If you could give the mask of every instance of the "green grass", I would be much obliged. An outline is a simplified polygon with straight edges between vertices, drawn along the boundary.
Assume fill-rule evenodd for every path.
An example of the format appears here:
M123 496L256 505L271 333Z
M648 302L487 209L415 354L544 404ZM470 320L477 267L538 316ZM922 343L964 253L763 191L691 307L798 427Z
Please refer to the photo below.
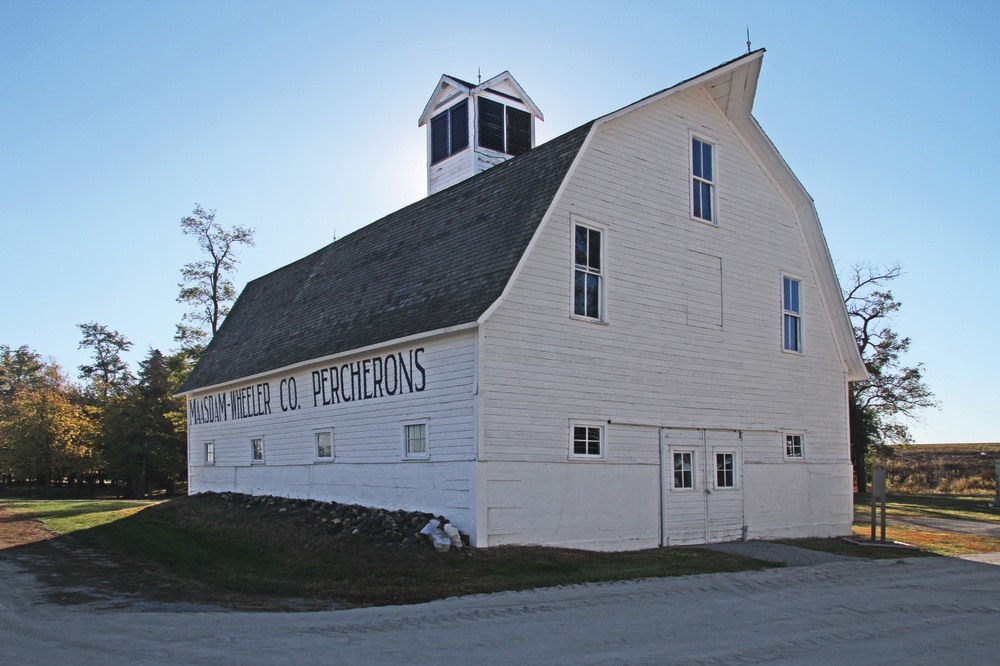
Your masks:
M399 548L371 539L327 532L310 514L229 505L217 496L195 496L164 501L74 500L0 501L0 505L23 518L40 519L52 532L92 548L118 564L118 584L155 598L216 603L238 608L287 609L415 603L451 596L559 585L766 568L764 563L714 551L691 548L660 548L634 552L605 553L541 547L500 547L435 553L427 544ZM861 548L834 539L794 540L793 545L870 558L895 558L929 554L948 555L1000 551L1000 540L890 525L887 538L917 545L922 552ZM986 509L983 496L890 495L889 515L1000 520L999 516ZM857 537L868 538L867 496L858 496Z
M108 502L106 510L76 502L2 502L3 507L47 522L70 518L92 522L87 530L78 523L69 536L123 564L117 570L136 573L124 582L154 597L194 600L243 608L302 608L301 598L314 605L363 606L422 602L450 596L580 583L768 568L767 563L715 551L684 548L653 549L634 552L602 553L545 547L504 547L454 550L439 555L426 543L399 549L365 538L331 535L304 516L228 506L216 496L183 497L155 504Z
M862 546L839 538L817 539L804 539L786 540L782 543L810 549L835 554L868 559L898 559L908 557L916 557L933 556L939 554L922 549L916 550L906 548L878 547ZM863 534L855 527L854 538L866 540L871 536L867 532ZM891 542L893 537L887 537Z
M152 501L136 500L2 500L0 505L23 518L37 520L43 523L45 527L57 535L63 535L104 525L132 515L157 502Z
M887 515L974 520L993 522L1000 522L1000 512L989 507L996 496L977 494L904 494L888 493L886 504ZM858 494L855 499L855 507L856 513L870 512L870 494Z

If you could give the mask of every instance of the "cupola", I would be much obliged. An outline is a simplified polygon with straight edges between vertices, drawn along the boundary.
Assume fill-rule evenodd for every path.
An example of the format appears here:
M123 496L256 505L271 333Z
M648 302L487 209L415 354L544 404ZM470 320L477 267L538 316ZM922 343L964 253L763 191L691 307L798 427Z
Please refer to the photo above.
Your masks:
M543 115L508 71L477 84L473 84L448 75L442 75L418 122L418 126L427 125L427 154L428 194L432 194L529 150L535 146L534 119L544 120Z

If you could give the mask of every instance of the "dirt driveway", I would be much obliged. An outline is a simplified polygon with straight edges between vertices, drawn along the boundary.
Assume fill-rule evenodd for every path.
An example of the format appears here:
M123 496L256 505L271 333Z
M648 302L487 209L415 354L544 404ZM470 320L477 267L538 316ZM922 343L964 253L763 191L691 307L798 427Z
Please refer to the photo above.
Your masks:
M586 585L450 599L419 605L302 613L226 612L188 605L143 606L141 600L108 598L77 605L53 604L51 584L33 574L17 548L0 552L0 655L7 664L105 664L120 662L149 664L412 663L526 663L581 664L626 663L900 663L992 663L1000 648L1000 555L978 556L977 561L949 558L837 562L762 571Z

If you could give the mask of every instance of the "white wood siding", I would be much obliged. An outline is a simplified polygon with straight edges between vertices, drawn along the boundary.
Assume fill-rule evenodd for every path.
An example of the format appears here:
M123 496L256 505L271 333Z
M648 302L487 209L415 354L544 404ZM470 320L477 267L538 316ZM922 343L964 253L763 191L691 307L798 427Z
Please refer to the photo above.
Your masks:
M475 368L474 333L463 334L368 352L232 385L208 392L212 394L267 382L270 387L270 414L212 423L189 423L189 492L226 491L299 497L432 512L446 515L464 532L474 532L475 450L474 380ZM426 372L426 386L424 390L323 405L321 396L313 396L312 372L378 356L401 353L405 356L414 348L424 348L419 360ZM419 460L404 459L403 424L416 421L427 422L429 457ZM316 461L314 447L314 432L323 429L333 429L334 461ZM300 410L281 411L278 392L281 381L294 377L297 384ZM250 439L264 437L265 463L253 464L250 458ZM215 441L215 465L204 464L205 441ZM191 399L200 400L207 393L196 393Z
M566 467L559 475L595 474L567 456L569 419L633 422L638 435L619 448L610 439L604 465L659 465L659 426L721 427L774 432L744 450L745 492L749 533L763 536L775 533L806 505L813 514L798 527L799 532L850 529L839 498L850 488L844 375L800 230L792 209L703 90L693 89L649 105L599 126L507 297L484 325L481 360L483 429L482 458L488 461L524 461ZM606 323L593 323L571 318L573 219L605 226ZM718 226L690 218L690 132L715 143ZM783 353L781 335L781 274L801 276L804 354ZM785 509L759 489L771 477L797 476L827 478L820 484L796 482L798 500ZM806 462L786 463L782 458L782 429L806 433L808 450ZM713 299L697 311L690 299L709 296L712 265L721 266L721 305ZM592 530L614 530L612 512L591 515ZM658 520L658 496L635 509ZM536 515L545 510L541 504L523 509ZM490 502L508 501L491 489ZM702 279L694 289L692 273Z

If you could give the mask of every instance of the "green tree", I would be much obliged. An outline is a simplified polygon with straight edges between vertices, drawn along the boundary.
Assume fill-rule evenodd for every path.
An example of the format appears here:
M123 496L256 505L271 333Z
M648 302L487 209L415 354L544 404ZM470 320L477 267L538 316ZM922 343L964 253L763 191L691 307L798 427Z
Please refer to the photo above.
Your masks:
M39 480L47 495L51 480L79 476L93 471L96 465L92 444L94 439L94 425L71 386L67 383L55 363L42 363L38 355L23 347L13 353L6 347L0 350L0 383L3 393L0 403L0 472L9 478Z
M870 376L868 380L852 383L849 390L849 405L851 452L858 490L864 492L867 488L868 470L871 463L892 456L891 445L911 442L907 422L914 419L919 409L936 406L933 394L923 380L923 364L907 365L904 358L911 345L910 337L901 337L893 328L893 316L901 306L886 285L901 275L901 267L895 264L882 267L864 263L853 266L850 279L845 281L844 302L854 327L856 340Z
M158 350L153 349L141 364L138 382L123 394L114 396L105 409L102 421L104 457L110 473L126 482L126 497L141 498L148 494L151 482L164 483L169 489L185 472L186 435L182 425L183 403L172 395L178 386L172 381L168 359Z
M21 388L36 386L46 381L47 376L44 370L46 365L41 356L26 346L22 346L16 349L12 349L7 345L0 345L0 403L10 398Z
M179 285L180 291L177 301L190 307L189 312L185 313L177 327L175 338L185 348L197 354L210 338L214 336L237 296L237 291L232 280L232 274L238 262L236 254L239 245L254 245L254 229L238 226L227 229L215 221L216 210L206 210L197 203L191 216L182 218L181 226L183 234L195 237L204 256L201 260L186 264L181 268L182 279Z

